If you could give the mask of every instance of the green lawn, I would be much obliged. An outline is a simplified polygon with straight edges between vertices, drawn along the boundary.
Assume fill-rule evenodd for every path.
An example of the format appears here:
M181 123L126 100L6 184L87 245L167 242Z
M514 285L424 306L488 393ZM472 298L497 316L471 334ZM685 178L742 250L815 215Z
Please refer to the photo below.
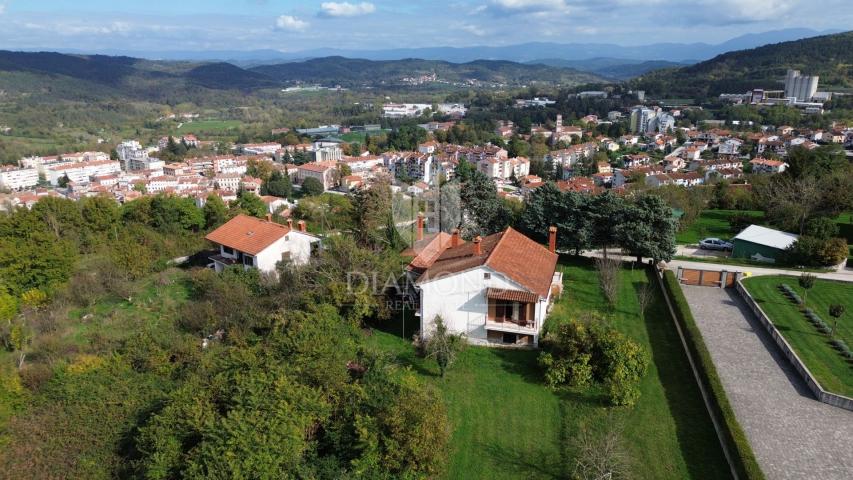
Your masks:
M387 328L395 333L375 331L371 343L392 354L439 388L446 400L453 429L450 466L447 478L515 479L520 478L567 478L573 457L572 441L581 429L600 429L610 413L623 430L623 440L631 461L632 478L643 479L675 478L730 478L729 471L671 320L659 295L647 313L645 322L641 319L635 293L638 286L649 281L645 271L625 269L623 275L618 307L609 316L615 326L642 344L650 352L653 363L642 383L642 397L634 409L608 408L603 392L596 388L552 392L545 388L536 362L537 352L476 347L466 349L444 379L440 378L434 361L416 358L408 341L401 338L399 325ZM562 264L566 293L552 312L552 321L559 321L585 311L606 311L595 272L588 262L578 263L573 261ZM410 318L406 337L417 325Z
M853 363L847 361L830 345L828 336L821 333L810 323L796 305L781 293L778 287L782 283L786 283L797 291L806 300L807 306L813 310L831 327L834 319L828 315L828 306L833 303L840 303L846 305L846 314L839 319L838 336L853 347L853 284L819 279L805 298L796 276L761 276L745 279L744 285L815 377L825 389L847 396L853 397Z
M698 219L687 228L677 234L676 239L678 244L696 244L704 238L713 237L724 239L730 239L738 233L732 231L729 221L734 215L748 215L755 218L755 223L760 224L764 223L764 213L760 211L716 210L704 210L700 215Z

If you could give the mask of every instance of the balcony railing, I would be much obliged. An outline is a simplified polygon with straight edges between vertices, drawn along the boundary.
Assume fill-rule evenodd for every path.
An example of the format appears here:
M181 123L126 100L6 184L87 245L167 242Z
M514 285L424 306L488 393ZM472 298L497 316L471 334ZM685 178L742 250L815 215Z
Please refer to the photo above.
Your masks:
M516 320L509 317L487 317L486 328L498 329L502 331L525 332L535 332L535 321L531 320Z

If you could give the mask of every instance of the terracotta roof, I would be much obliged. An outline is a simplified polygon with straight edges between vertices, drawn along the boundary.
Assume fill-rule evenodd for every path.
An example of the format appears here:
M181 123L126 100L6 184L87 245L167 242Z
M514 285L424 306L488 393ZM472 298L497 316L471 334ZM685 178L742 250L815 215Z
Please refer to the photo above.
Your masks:
M504 231L483 238L480 245L481 255L474 255L475 246L472 242L446 249L421 276L418 283L479 267L485 265L506 276L528 290L543 297L547 297L556 267L558 255L510 227Z
M251 255L256 255L289 233L290 229L286 226L244 215L239 215L204 237L209 241L229 247Z
M499 300L512 301L526 303L535 303L538 299L537 295L533 293L523 291L507 289L487 288L487 298L492 299Z
M402 252L402 256L413 256L414 258L409 264L409 269L416 271L423 271L430 267L435 261L451 244L451 235L445 232L440 232L436 234L429 234L425 235L423 240L417 241L409 248ZM460 242L464 244L464 242L460 237Z

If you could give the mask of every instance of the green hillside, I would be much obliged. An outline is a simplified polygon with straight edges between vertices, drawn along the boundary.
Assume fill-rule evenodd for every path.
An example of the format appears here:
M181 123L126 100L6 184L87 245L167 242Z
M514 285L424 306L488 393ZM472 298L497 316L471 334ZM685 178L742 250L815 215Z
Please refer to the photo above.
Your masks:
M757 48L726 53L709 60L686 67L654 71L640 77L631 82L634 87L645 91L652 96L699 98L713 97L723 93L741 93L754 88L783 89L786 69L800 69L804 74L820 76L820 89L828 88L845 89L853 88L853 31L848 32L762 46Z
M533 82L567 85L576 85L604 81L600 76L567 68L553 67L539 64L535 65L522 64L508 61L496 61L482 60L466 63L453 63L441 61L411 59L384 61L376 61L338 57L326 57L299 62L254 67L250 70L284 82L302 82L349 86L401 84L403 78L435 73L439 81L454 82L465 82L471 80L479 82L517 85Z

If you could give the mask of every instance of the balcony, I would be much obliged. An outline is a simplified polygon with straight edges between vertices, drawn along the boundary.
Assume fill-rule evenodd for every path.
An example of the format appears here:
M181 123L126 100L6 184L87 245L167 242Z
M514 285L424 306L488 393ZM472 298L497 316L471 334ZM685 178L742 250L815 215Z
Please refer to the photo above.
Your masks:
M504 318L494 317L496 318L487 317L485 328L489 330L511 333L530 334L534 334L538 331L535 326L535 322L532 320L521 321L510 318Z
M537 332L537 326L535 320L535 310L538 296L530 292L490 288L487 290L488 308L488 313L486 317L486 330L490 330L509 333L531 334Z

